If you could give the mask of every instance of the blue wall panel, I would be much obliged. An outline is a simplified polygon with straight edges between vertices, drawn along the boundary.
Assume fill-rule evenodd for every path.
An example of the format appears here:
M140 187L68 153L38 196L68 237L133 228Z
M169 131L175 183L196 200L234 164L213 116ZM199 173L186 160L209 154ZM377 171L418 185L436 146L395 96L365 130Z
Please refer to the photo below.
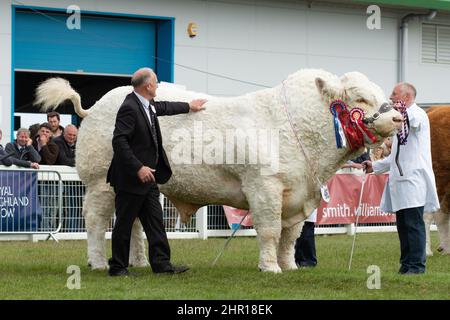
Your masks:
M155 22L112 18L81 15L81 29L68 29L65 22L70 15L62 14L46 13L44 15L33 12L27 12L17 11L15 16L14 59L16 69L52 70L57 71L68 71L72 72L80 70L91 73L131 74L138 68L144 66L155 68L156 44L156 29Z

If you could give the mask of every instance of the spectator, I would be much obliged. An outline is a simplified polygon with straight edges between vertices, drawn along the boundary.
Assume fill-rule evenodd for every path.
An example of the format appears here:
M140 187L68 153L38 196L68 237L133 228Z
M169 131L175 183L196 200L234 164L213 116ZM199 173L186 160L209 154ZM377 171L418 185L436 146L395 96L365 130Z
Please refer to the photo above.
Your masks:
M317 209L315 209L309 217L305 220L300 236L296 241L295 248L295 262L299 268L310 267L315 267L317 264L316 250L315 241L315 234L314 236L315 228L315 224L317 216Z
M4 149L2 144L0 143L0 165L3 165L8 166L12 165L12 161L11 159L7 154ZM1 142L2 136L2 131L0 128L0 140Z
M393 138L391 155L384 159L373 162L367 160L363 164L368 172L380 173L389 171L389 177L382 196L380 209L384 212L395 212L400 245L400 274L417 274L424 273L426 268L426 255L425 248L426 244L425 227L423 217L423 212L433 212L439 209L439 205L431 159L430 134L430 127L427 114L415 103L416 89L410 83L399 83L394 88L390 98L396 105L397 110L402 113L403 119L402 127Z
M347 163L342 166L342 169L351 169L349 170L355 169L362 170L363 168L362 164L361 163L367 160L370 160L370 151L367 149L365 149L365 152L360 156L351 160L347 161Z
M30 138L34 141L35 139L38 134L39 129L40 125L40 123L36 123L34 124L29 126L30 136Z
M58 154L55 165L65 165L73 167L75 166L75 154L76 142L78 130L76 126L72 124L68 124L65 128L62 136L57 137L52 140L58 146L59 150Z
M373 149L372 150L370 160L373 161L375 161L383 159L385 157L384 154L384 149L382 145L381 145Z
M13 164L22 167L30 168L39 169L39 162L42 160L40 155L33 146L29 130L25 128L21 128L17 130L16 137L15 141L6 145L5 149L7 154L12 153L11 159Z
M384 151L383 153L384 157L388 157L391 152L392 144L392 138L390 137L386 138L385 137L383 144L380 146L382 146Z
M80 200L79 194L77 192L77 186L70 182L63 182L63 194L64 220L63 227L65 231L72 232L78 231L76 226L80 226L77 222L82 220L78 219L81 217L80 211L81 205L78 200ZM69 123L65 128L62 136L54 138L53 141L59 146L59 151L56 163L58 165L65 165L73 167L75 166L75 149L78 130L75 125Z
M51 126L47 123L42 123L39 128L38 134L35 139L33 143L34 148L40 153L41 159L40 164L49 165L54 165L58 156L59 150L58 146L52 141L52 135Z
M53 134L52 136L55 138L62 135L64 131L64 129L60 124L60 115L58 112L52 111L47 114L47 121L49 124L51 128L51 130Z

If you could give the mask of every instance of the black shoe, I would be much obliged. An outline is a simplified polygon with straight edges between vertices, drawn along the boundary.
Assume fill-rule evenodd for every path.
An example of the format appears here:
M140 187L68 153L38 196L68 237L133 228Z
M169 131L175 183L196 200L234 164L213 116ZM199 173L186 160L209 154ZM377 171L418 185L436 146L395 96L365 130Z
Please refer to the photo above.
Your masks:
M126 269L121 269L119 270L113 271L109 270L108 272L109 276L115 277L116 276L133 277L137 275L133 273L131 273Z
M412 271L410 270L402 274L405 275L417 275L424 274L424 271Z
M408 269L407 268L402 266L402 268L401 266L398 272L398 274L404 274L408 272Z
M175 266L171 265L166 268L162 269L153 270L154 273L171 274L177 274L185 272L189 270L189 268L185 266Z

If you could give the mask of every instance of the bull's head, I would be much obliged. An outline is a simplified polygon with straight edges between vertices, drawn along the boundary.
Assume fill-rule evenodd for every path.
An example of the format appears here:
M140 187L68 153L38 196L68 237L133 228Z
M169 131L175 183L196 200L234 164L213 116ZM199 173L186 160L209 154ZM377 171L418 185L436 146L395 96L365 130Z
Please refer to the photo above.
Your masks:
M358 72L345 73L338 81L326 81L320 78L316 78L316 85L318 89L325 101L330 102L337 99L344 101L350 110L354 108L362 109L364 113L362 121L377 138L378 145L383 138L391 136L398 130L402 123L402 117L400 113L394 109L388 102L381 88L372 82L364 75Z

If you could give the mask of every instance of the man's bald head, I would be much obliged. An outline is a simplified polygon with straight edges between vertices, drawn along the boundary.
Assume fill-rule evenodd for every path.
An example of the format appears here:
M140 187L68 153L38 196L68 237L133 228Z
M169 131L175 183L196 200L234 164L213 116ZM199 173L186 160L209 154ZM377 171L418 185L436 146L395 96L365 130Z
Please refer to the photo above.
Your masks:
M404 101L407 107L408 107L414 103L416 96L417 92L415 88L412 84L405 82L401 82L403 83L398 83L394 88L390 97L390 98L393 102Z
M137 70L133 75L131 81L131 85L135 88L141 87L143 85L149 82L155 75L152 69L145 67Z

